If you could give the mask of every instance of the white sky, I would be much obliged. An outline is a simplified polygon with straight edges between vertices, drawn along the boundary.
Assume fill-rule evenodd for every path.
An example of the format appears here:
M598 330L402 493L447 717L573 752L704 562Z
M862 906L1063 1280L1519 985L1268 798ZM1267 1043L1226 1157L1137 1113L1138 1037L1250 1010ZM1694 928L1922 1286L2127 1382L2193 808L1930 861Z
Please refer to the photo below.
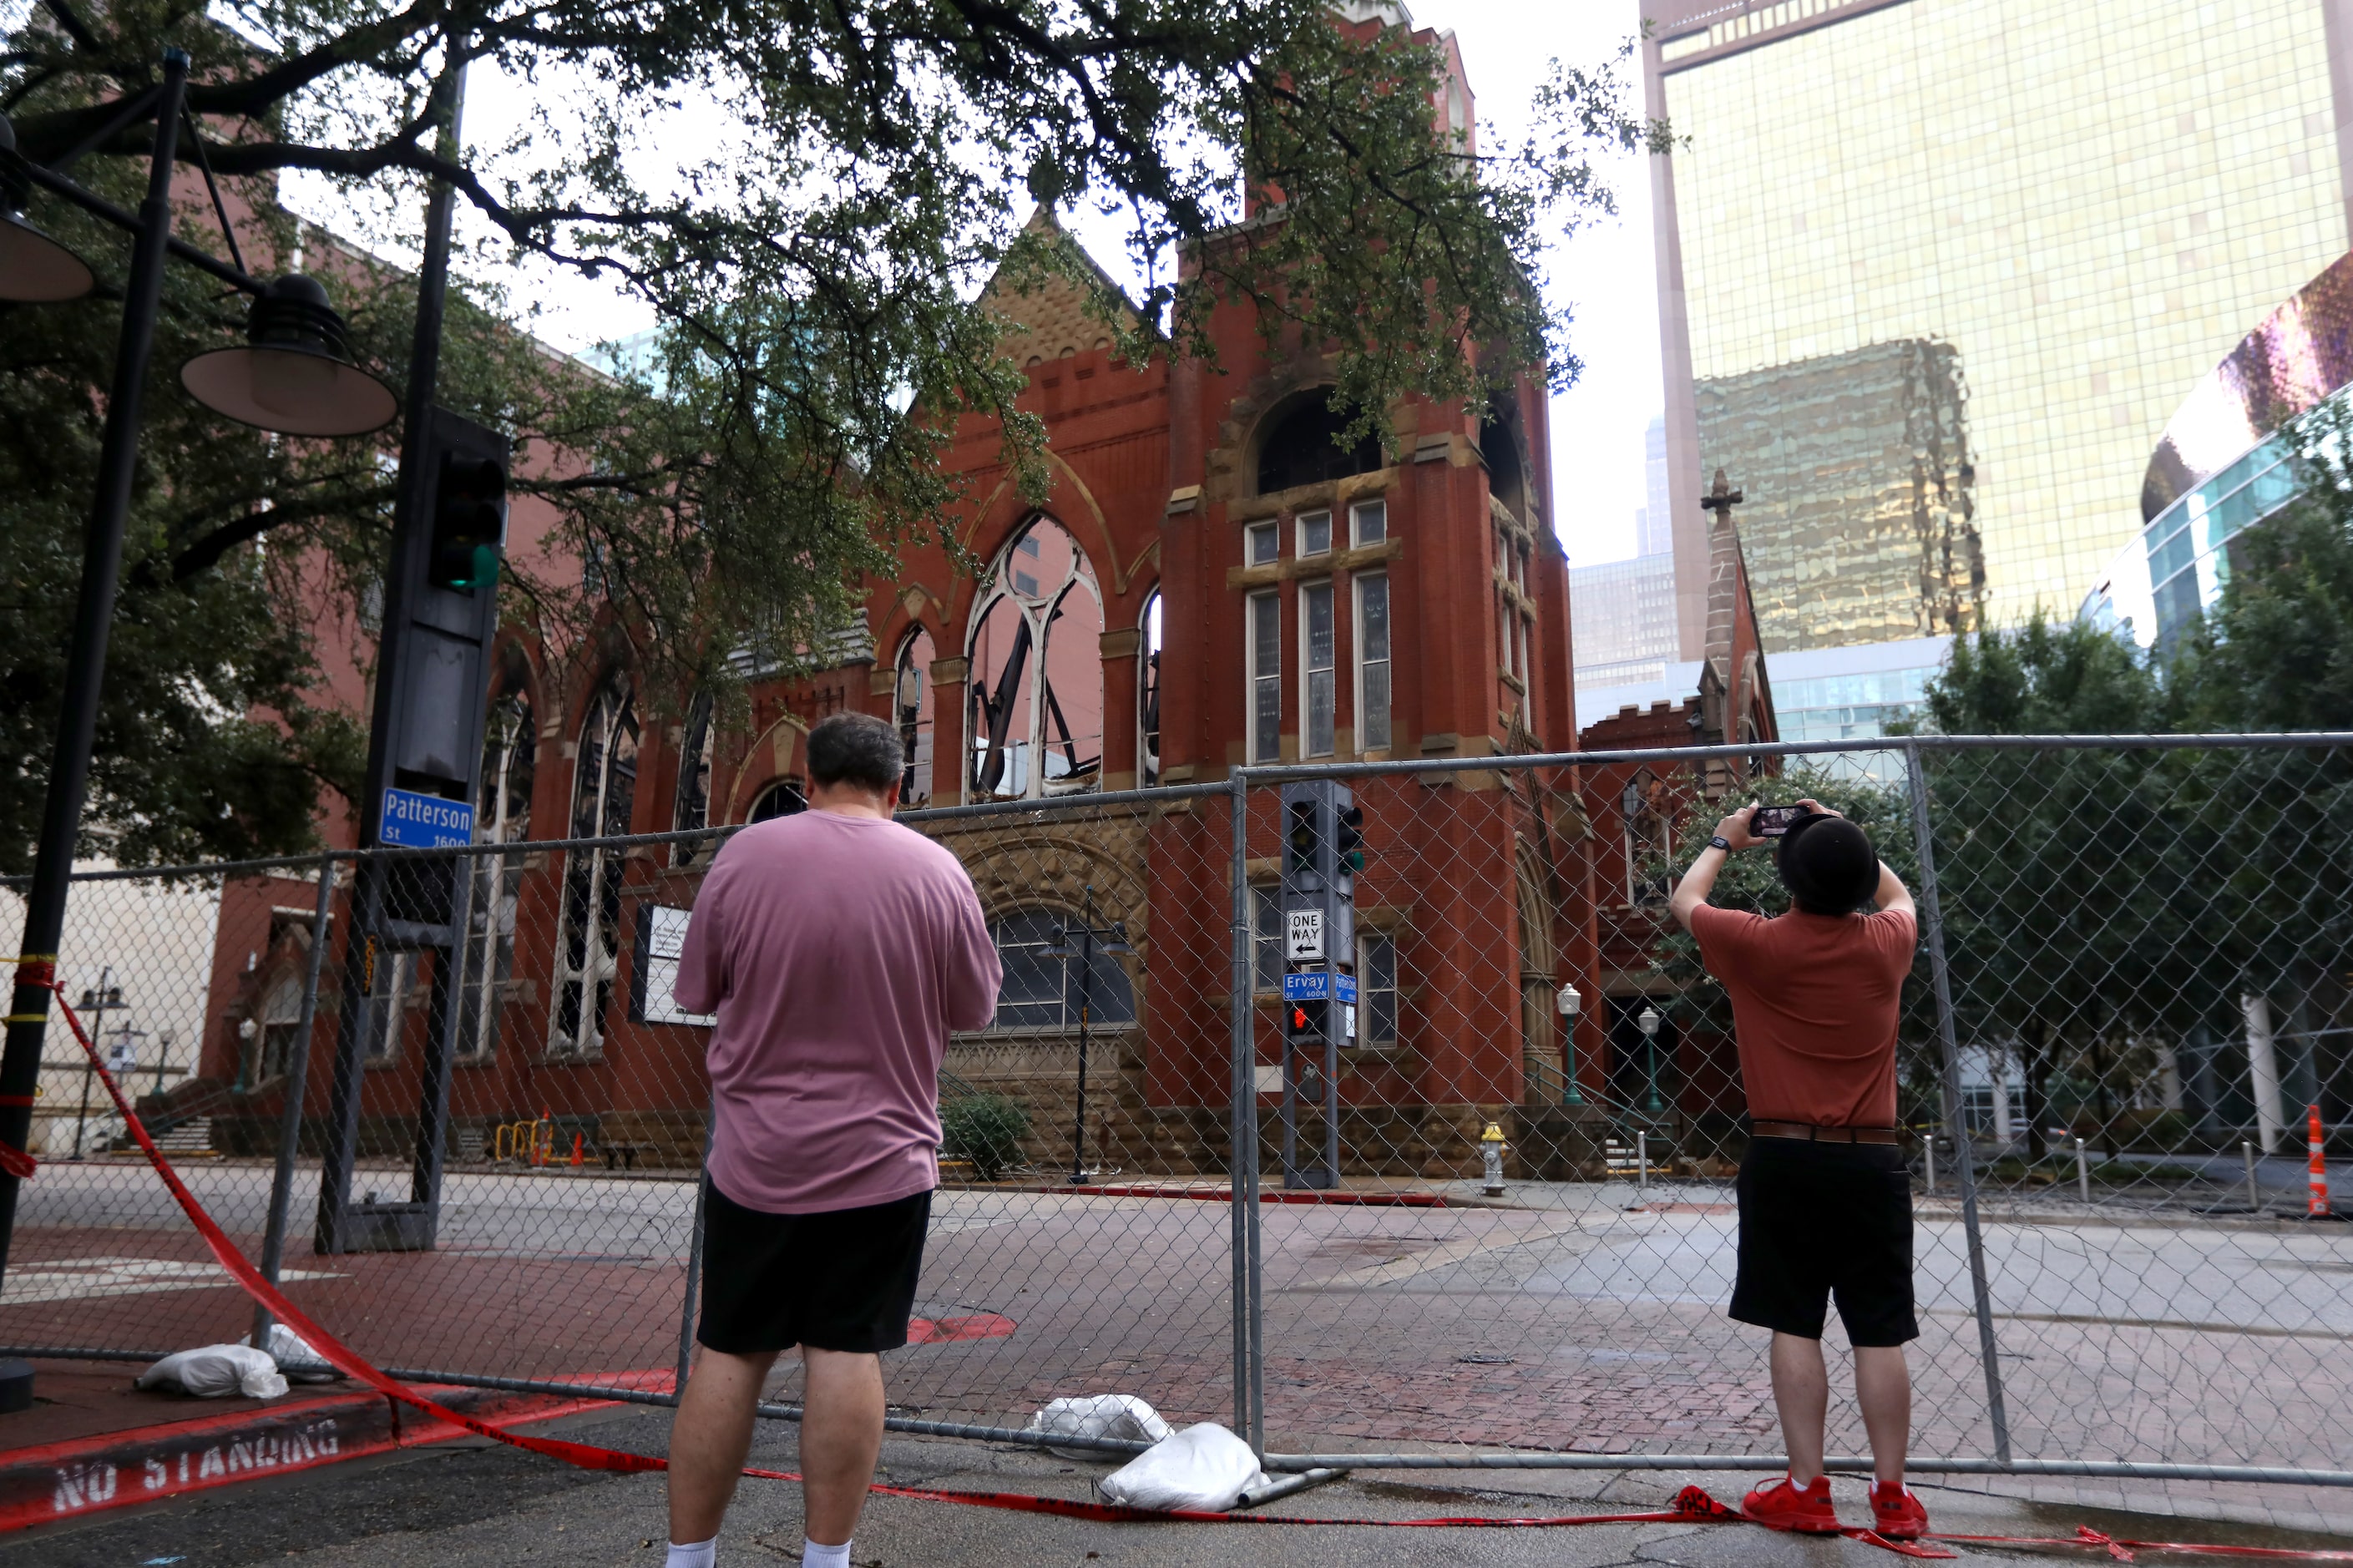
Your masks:
M1639 156L1628 156L1609 174L1622 213L1556 248L1546 259L1554 304L1574 307L1571 340L1586 366L1581 382L1552 401L1555 512L1571 561L1582 565L1631 555L1635 546L1633 513L1644 500L1643 439L1646 426L1662 405L1647 170ZM1608 58L1639 24L1636 0L1409 0L1416 25L1456 31L1489 146L1514 142L1523 132L1526 105L1552 58L1594 65ZM557 346L576 353L652 326L650 310L599 283L544 267L498 270L511 304L531 307L530 331ZM548 91L478 68L470 77L465 129L470 147L501 144ZM289 201L318 221L348 234L375 227L332 191L301 189L300 178L288 181ZM1130 270L1116 231L1083 209L1065 216L1099 262L1123 281ZM638 176L659 186L661 174L649 167ZM1638 92L1640 69L1629 68Z

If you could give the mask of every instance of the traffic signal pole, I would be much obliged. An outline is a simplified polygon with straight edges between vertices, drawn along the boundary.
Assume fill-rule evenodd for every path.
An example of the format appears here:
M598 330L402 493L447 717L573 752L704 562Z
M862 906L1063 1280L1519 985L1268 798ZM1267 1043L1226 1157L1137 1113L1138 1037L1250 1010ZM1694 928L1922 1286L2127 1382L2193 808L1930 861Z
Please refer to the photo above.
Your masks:
M438 180L430 188L393 534L387 560L368 758L358 822L359 847L443 847L470 842L480 765L491 648L497 628L495 552L502 541L508 444L504 437L435 405L452 236L454 191ZM474 862L453 855L359 861L354 871L314 1243L318 1253L429 1249L436 1242L453 1051L465 996L460 976ZM353 1202L351 1189L363 1136L365 1066L380 1029L398 1031L403 1011L378 973L410 952L431 952L433 978L407 1200ZM464 68L460 37L436 84L430 115L439 122L438 151L454 160L459 144Z
M1282 1110L1282 1171L1286 1188L1317 1190L1336 1186L1340 1171L1340 1048L1354 1042L1357 996L1354 958L1354 874L1363 865L1360 811L1345 784L1315 779L1281 787L1285 837L1282 882L1284 951ZM1321 1116L1320 1146L1312 1159L1302 1160L1298 1124L1303 1106L1313 1106Z

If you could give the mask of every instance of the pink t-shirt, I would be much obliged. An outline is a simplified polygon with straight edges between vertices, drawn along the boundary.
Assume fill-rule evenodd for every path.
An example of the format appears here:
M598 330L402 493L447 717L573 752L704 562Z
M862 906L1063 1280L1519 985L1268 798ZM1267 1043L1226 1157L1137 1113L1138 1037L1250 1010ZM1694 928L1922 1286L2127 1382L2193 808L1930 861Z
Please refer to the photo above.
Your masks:
M686 1009L717 1015L707 1052L716 1120L708 1171L715 1186L741 1205L773 1214L814 1213L882 1204L932 1189L937 1183L937 1078L950 1029L985 1028L994 1015L1002 972L970 879L951 851L905 826L878 818L812 810L747 827L723 846L702 886L682 949L674 994Z

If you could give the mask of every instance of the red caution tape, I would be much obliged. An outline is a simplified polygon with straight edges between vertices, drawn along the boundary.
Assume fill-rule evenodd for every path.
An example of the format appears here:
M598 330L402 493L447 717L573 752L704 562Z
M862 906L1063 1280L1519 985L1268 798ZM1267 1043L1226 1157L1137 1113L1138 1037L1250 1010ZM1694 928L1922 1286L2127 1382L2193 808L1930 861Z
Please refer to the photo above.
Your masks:
M26 1152L0 1141L0 1171L21 1181L29 1179L35 1174L37 1165L36 1158Z
M427 1399L375 1367L294 1306L239 1251L184 1184L127 1100L54 979L44 973L41 982L56 992L69 1026L142 1152L214 1255L251 1297L304 1339L322 1359L379 1393L470 1433L591 1470L630 1472L667 1470L666 1458L507 1431ZM1697 1486L1683 1487L1671 1510L1628 1513L1516 1517L1443 1516L1407 1519L1296 1517L1199 1510L1158 1510L1027 1494L907 1488L877 1483L873 1494L1108 1522L1192 1522L1294 1527L1540 1529L1630 1523L1741 1523L1744 1518ZM1927 1541L2103 1549L2114 1560L2131 1562L2135 1552L2158 1552L2303 1563L2353 1563L2353 1551L2303 1550L2121 1540L2080 1526L2073 1539L1944 1534L1915 1542L1895 1542L1868 1529L1846 1528L1840 1534L1910 1558L1947 1559L1957 1556ZM747 1478L797 1481L797 1472L745 1468Z

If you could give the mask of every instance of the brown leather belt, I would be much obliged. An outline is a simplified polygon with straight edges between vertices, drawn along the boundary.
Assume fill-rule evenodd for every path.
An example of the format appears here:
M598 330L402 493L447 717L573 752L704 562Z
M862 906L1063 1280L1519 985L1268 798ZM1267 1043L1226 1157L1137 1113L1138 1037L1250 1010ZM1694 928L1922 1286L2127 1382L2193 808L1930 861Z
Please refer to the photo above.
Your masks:
M1896 1145L1901 1136L1896 1129L1867 1127L1823 1127L1794 1122L1759 1121L1753 1122L1753 1133L1757 1136L1790 1139L1826 1143Z

